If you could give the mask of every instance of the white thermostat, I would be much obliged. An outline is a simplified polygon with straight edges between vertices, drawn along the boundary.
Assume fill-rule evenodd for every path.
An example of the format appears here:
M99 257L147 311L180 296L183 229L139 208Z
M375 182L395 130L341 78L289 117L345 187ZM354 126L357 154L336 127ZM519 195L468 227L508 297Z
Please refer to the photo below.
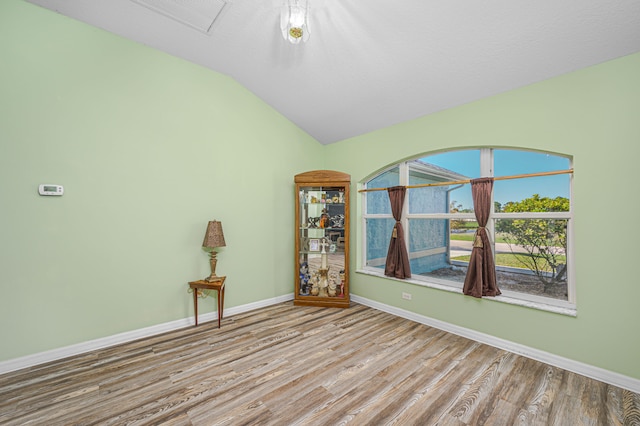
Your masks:
M63 186L59 185L49 184L42 184L40 185L39 186L39 194L45 196L59 196L63 195L64 191L64 190Z

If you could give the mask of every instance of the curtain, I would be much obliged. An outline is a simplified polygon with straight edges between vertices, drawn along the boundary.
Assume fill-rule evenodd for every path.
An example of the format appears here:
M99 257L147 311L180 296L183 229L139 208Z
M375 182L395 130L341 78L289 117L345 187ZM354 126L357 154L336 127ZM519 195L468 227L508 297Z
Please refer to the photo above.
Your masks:
M404 239L404 233L402 225L400 221L402 216L402 212L406 191L406 187L402 186L395 186L387 189L390 201L393 216L396 221L390 242L385 267L385 275L392 277L403 279L411 277L411 273L408 255Z
M488 235L485 227L488 221L491 208L491 197L493 185L493 178L480 178L471 180L472 195L473 199L475 214L478 224L468 268L464 283L463 290L464 294L479 298L483 296L496 296L501 294L496 283L496 274L494 260Z

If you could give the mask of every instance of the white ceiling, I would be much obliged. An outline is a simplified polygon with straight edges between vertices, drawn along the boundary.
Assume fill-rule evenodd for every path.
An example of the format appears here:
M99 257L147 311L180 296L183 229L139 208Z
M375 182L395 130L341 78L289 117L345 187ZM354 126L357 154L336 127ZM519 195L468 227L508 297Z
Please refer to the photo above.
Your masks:
M36 4L230 76L322 143L328 144L616 58L640 51L640 0L634 0L334 0L309 0L311 35L307 43L292 46L281 37L279 12L284 0L228 0L209 33L195 29L130 0L28 0ZM152 0L157 4L196 10L211 8L222 0Z

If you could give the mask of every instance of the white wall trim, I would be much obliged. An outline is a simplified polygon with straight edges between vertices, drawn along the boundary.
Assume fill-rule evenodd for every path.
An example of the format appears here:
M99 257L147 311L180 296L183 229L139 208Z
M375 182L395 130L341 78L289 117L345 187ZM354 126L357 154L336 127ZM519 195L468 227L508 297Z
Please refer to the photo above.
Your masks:
M485 344L520 355L569 371L640 394L640 380L614 372L566 358L533 348L445 322L392 306L351 294L351 298L354 302L423 324Z
M112 346L186 327L196 323L192 315L191 317L177 320L140 329L105 337L47 351L0 362L0 375L10 372L69 357ZM230 308L224 310L225 317L242 313L294 299L293 292L286 295L247 304ZM199 324L209 321L217 321L217 311L198 315Z

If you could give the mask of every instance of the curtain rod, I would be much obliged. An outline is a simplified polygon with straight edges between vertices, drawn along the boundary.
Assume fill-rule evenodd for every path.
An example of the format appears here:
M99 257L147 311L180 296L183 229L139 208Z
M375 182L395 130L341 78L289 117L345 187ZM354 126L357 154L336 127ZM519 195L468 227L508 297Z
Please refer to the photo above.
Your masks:
M564 174L572 174L574 169L568 169L566 170L555 171L516 175L497 177L493 177L494 181L524 178L534 177L555 175ZM462 184L467 184L471 182L471 179L464 180L443 182L424 184L412 185L406 186L407 189L437 186L442 186ZM357 192L385 191L389 188L373 188L369 189L362 189Z

